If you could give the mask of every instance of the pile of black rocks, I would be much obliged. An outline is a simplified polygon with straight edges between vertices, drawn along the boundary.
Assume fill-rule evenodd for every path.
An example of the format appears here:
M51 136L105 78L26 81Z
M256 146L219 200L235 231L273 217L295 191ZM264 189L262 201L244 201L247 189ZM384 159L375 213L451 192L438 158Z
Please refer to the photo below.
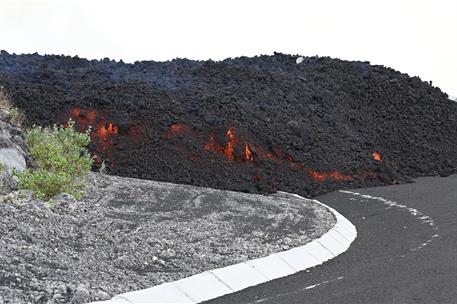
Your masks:
M55 123L64 123L70 118L76 121L79 128L93 127L91 151L97 156L97 167L104 163L111 174L232 190L269 193L279 189L311 196L341 188L380 185L407 181L412 177L428 175L446 175L457 171L457 103L449 100L447 94L428 83L386 67L321 57L303 57L279 54L273 56L243 57L216 62L179 59L166 62L143 61L130 64L108 60L97 61L65 56L15 55L3 51L0 55L0 84L5 87L18 107L25 112L29 124L49 125Z

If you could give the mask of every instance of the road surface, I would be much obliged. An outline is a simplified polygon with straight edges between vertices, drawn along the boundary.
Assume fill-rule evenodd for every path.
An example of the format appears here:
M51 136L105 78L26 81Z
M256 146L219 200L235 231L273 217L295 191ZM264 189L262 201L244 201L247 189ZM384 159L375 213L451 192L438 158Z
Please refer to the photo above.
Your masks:
M349 219L357 227L358 236L348 251L334 259L319 266L303 272L246 289L240 292L221 297L207 302L212 304L257 303L267 304L318 303L346 303L350 304L363 303L427 303L457 303L457 174L445 178L437 177L428 177L417 179L415 183L363 189L353 189L346 192L335 192L316 198L320 201L334 208Z

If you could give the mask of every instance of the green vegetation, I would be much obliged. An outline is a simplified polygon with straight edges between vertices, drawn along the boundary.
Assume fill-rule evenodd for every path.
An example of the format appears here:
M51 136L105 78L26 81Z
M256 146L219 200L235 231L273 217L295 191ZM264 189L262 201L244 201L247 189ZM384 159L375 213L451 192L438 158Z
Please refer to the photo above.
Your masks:
M29 189L35 192L36 196L42 199L47 200L53 196L60 193L67 193L73 195L76 199L80 199L84 194L84 176L90 171L93 160L89 154L87 148L90 142L89 130L84 133L78 133L75 129L74 122L70 120L67 127L59 126L55 125L51 128L35 127L26 132L26 141L32 158L34 159L36 166L36 170L28 169L21 173L13 172L19 179L19 189Z

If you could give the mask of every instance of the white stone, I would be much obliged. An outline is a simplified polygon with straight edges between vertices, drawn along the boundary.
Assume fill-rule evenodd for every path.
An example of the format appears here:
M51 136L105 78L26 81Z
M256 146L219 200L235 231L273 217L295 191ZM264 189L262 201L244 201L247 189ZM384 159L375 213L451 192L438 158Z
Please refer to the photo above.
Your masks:
M1 149L0 150L0 162L4 165L9 169L13 169L14 167L17 171L22 172L26 167L26 163L24 157L20 154L14 149L10 148L3 148Z
M347 229L343 227L343 226L338 223L334 228L335 228L335 231L344 237L349 243L349 244L354 240L355 236L354 234Z
M318 239L317 238L317 242L323 246L325 248L332 253L333 257L338 255L346 250L346 247L328 233L326 233Z
M271 255L263 258L256 259L246 262L246 263L271 280L287 276L292 274L297 271L288 264L276 254Z
M185 278L172 283L187 295L192 300L197 303L209 300L233 292L231 289L212 274L208 271L186 278Z
M165 283L151 288L130 292L122 294L113 298L111 301L120 301L124 299L128 301L127 303L146 303L150 304L159 303L168 304L175 303L190 304L194 304L194 302L175 286L171 283Z
M345 252L349 247L351 242L349 241L343 236L340 233L336 232L338 231L334 228L327 232L327 234L337 241L343 246Z
M355 237L357 234L356 228L352 224L352 223L347 220L344 220L340 221L336 224L342 229L347 232L351 234Z
M260 273L253 267L245 263L241 263L230 266L209 271L234 291L238 291L248 287L257 285L265 282L269 280L267 277Z
M318 258L310 254L307 247L303 246L297 248L277 253L275 254L277 255L297 271L301 271L312 267L321 263L327 259Z

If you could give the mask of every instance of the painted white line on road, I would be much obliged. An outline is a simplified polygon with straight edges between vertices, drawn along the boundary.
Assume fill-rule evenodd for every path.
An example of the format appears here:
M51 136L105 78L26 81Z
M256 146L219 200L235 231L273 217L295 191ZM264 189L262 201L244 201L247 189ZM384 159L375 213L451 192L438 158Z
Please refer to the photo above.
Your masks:
M418 210L407 206L382 197L378 197L351 191L345 190L339 190L339 192L349 194L354 196L377 201L381 202L389 207L393 207L398 208L408 213L412 216L416 218L424 224L430 226L432 230L438 231L439 230L434 221L432 217L424 214ZM435 234L429 239L423 243L416 247L409 249L412 251L420 250L426 246L435 238L439 236L439 234Z
M194 304L209 300L275 279L287 276L316 266L346 251L357 236L357 230L351 222L332 208L315 200L310 200L295 194L292 195L305 201L313 201L327 208L336 217L336 224L327 232L319 238L299 247L285 251L272 254L266 257L256 259L222 268L211 270L173 282L169 282L146 289L121 294L108 301L91 302L101 304L173 303ZM337 279L323 282L313 287L342 279L342 276ZM290 195L290 194L282 192L283 194Z
M340 280L344 278L343 276L337 278L336 279L324 281L323 282L308 286L302 289L303 290L307 290L312 289L319 286L333 282Z

